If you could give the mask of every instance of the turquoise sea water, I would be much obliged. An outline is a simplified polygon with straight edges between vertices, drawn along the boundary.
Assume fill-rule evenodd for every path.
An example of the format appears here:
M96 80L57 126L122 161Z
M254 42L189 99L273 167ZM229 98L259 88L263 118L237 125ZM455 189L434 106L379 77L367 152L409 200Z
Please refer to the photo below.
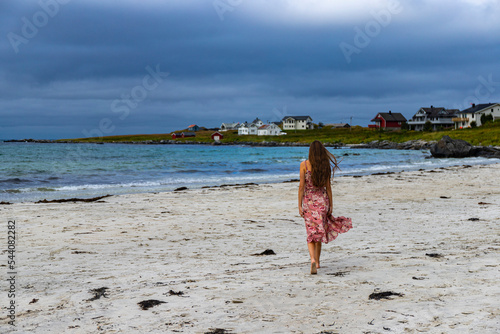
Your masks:
M205 186L254 182L259 183L281 182L299 177L299 163L307 157L308 147L261 147L239 146L173 145L86 144L0 143L0 201L18 202L77 197L87 197L143 192L171 191L179 187L199 188ZM360 175L392 171L428 169L453 165L499 163L499 159L474 158L458 159L425 159L430 155L428 151L385 150L367 149L347 149L330 149L339 159L343 159L340 165L342 170L335 175Z

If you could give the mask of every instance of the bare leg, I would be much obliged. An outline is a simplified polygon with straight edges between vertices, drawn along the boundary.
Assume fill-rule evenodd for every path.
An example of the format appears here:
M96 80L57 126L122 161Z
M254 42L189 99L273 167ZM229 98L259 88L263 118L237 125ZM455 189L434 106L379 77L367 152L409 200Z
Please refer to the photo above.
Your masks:
M318 244L317 242L310 242L312 243L308 243L308 248L311 260L311 274L316 274L317 266L318 262L318 258L316 257Z
M315 242L307 243L310 256L311 262L311 263L316 262L315 259L315 254L316 244Z
M315 243L315 248L314 252L315 252L314 256L316 263L317 268L319 269L320 267L320 259L322 244L321 242L317 242L319 243Z

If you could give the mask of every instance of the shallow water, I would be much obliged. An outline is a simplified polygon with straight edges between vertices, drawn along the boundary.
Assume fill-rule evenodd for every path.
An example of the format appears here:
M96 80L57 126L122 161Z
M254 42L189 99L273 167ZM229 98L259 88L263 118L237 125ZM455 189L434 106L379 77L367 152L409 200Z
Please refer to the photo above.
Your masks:
M259 183L281 182L299 177L299 163L307 157L308 147L271 147L187 145L73 144L9 143L0 142L0 201L18 202L82 196L87 197L108 194L122 194L144 192L169 191L184 186L191 188L229 184L254 182ZM329 149L342 161L340 165L342 170L335 175L363 175L381 172L426 169L456 165L499 163L499 159L474 158L458 159L427 159L431 154L427 151L418 151L363 149Z

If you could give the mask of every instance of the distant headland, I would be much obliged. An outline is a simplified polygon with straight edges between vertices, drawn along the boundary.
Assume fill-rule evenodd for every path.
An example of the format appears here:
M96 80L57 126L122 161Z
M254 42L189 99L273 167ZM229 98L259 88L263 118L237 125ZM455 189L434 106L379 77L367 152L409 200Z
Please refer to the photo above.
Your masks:
M428 131L401 130L395 131L384 130L355 126L348 128L338 128L331 126L325 126L304 131L297 130L287 131L287 135L279 136L238 135L238 130L229 130L219 133L223 136L214 141L213 134L218 131L210 130L201 130L196 132L195 136L177 136L174 140L172 133L158 134L117 135L111 136L65 139L56 140L36 139L4 140L4 142L53 143L111 143L134 144L188 144L211 145L241 145L264 146L306 146L314 140L319 140L331 147L358 147L408 149L428 149L432 143L436 142L446 135L454 139L462 139L476 146L500 146L500 122L491 122L480 127L456 130ZM177 133L188 132L187 129L174 132Z

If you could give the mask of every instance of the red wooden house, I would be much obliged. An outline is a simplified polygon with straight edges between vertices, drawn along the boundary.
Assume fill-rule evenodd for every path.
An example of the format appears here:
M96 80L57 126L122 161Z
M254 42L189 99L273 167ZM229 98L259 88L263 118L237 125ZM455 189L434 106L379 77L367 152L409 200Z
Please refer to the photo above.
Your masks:
M172 139L182 138L189 137L194 137L196 136L195 133L189 132L182 132L180 133L172 133Z
M396 130L401 129L401 125L407 121L405 117L400 113L393 113L390 111L387 113L378 113L376 117L370 120L376 124L369 124L369 128L383 129L392 130Z
M212 140L217 141L218 141L222 139L223 139L223 135L219 132L216 132L211 135Z

